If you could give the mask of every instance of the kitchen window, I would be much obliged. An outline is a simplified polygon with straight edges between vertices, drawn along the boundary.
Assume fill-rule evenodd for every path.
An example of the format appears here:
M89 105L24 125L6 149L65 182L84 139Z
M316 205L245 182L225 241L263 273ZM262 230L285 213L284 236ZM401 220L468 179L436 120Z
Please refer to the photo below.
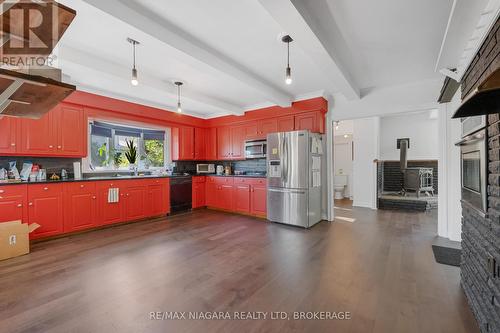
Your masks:
M93 121L89 123L89 156L83 162L84 168L86 172L92 172L129 170L129 163L125 155L128 150L127 142L133 142L137 150L137 163L139 170L152 170L165 167L170 161L170 151L167 144L169 133L168 128L163 130L129 126L97 121Z

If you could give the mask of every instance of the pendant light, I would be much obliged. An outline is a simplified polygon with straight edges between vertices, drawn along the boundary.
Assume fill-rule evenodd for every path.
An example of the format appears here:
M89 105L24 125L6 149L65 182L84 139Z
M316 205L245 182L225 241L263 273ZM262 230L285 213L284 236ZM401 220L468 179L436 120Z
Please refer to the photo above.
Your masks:
M293 40L289 35L286 35L282 37L282 42L283 42L287 44L287 63L285 79L285 83L288 85L292 84L292 78L290 64L290 43L294 41Z
M340 121L335 121L335 130L338 130L339 128Z
M131 79L131 83L133 86L137 86L139 84L138 79L138 73L136 67L136 45L137 45L141 44L137 41L133 39L129 38L127 38L127 41L133 45L133 66Z
M183 82L177 81L173 83L177 86L178 97L177 106L177 111L178 113L182 113L181 98L181 87L183 84Z

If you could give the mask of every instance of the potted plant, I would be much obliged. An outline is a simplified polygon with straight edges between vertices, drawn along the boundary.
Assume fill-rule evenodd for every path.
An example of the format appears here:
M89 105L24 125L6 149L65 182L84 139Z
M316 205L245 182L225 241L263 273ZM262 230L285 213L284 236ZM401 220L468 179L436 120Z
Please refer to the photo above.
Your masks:
M137 161L137 149L133 141L134 140L126 140L127 148L128 149L125 153L125 156L130 165L129 167L131 171L132 170L136 171L137 169L136 163Z

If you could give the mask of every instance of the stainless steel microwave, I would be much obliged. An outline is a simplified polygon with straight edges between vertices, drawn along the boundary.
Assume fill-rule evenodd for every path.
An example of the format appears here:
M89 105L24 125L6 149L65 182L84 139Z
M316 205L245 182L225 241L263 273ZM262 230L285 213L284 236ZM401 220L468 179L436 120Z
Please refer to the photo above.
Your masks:
M462 202L475 209L484 215L487 211L487 160L487 145L486 130L483 129L465 137L457 144L461 149L461 186Z
M267 141L265 140L253 140L251 141L246 141L245 144L245 158L247 159L266 158L267 150Z
M196 168L197 173L201 174L202 173L206 173L208 174L215 173L215 165L213 164L198 164L197 163Z

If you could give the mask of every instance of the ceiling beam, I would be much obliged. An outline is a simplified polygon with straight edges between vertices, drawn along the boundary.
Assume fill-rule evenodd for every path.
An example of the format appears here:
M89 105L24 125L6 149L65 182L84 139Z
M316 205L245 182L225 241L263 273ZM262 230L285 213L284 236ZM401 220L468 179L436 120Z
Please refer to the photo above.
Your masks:
M289 0L259 0L260 3L275 20L294 40L319 68L322 73L324 73L329 85L327 89L330 93L341 92L347 99L351 100L360 99L360 90L352 78L347 67L343 64L337 51L340 48L347 49L347 44L340 38L336 40L335 46L327 36L333 33L332 31L326 32L319 26L318 19L311 15L305 6L305 1ZM341 36L340 32L336 30L335 34Z
M194 59L219 71L245 84L259 92L267 100L281 106L286 107L290 106L293 99L289 94L268 82L240 64L210 47L194 37L135 2L131 1L127 2L116 0L83 0L87 3L132 26L149 35L180 52L184 58L189 58Z
M111 75L130 82L130 68L114 63L90 53L70 47L61 44L58 50L58 59L59 65L64 71L64 63L68 62ZM241 115L244 114L244 108L242 107L189 89L189 84L182 87L182 93L183 99L189 100L218 109L227 114ZM163 91L170 96L176 101L177 97L177 87L171 82L165 81L140 71L139 76L140 84L149 87Z

